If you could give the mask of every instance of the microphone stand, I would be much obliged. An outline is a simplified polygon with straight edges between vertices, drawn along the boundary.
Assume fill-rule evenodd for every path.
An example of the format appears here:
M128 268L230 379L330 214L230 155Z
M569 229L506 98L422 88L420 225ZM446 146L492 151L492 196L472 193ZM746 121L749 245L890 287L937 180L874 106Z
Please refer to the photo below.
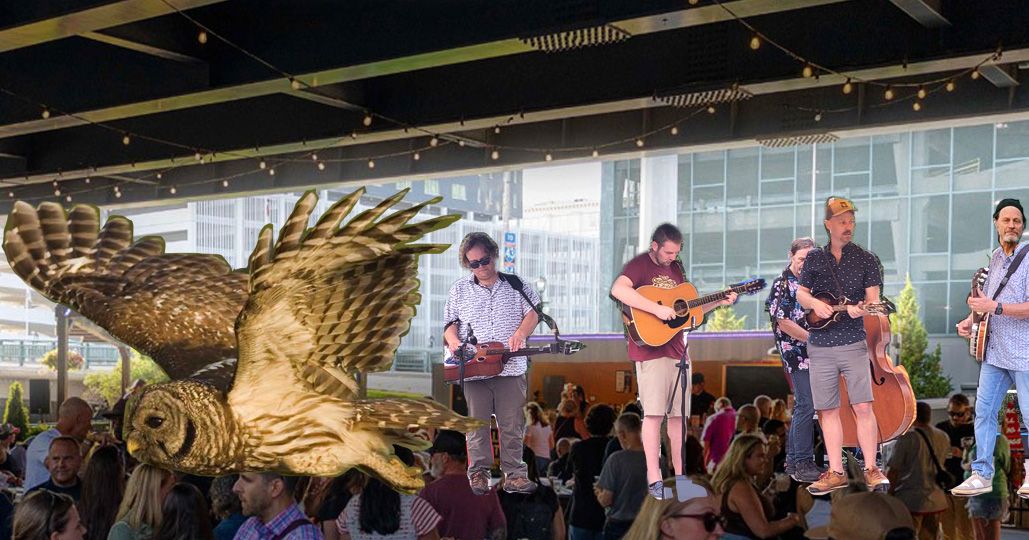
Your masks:
M688 358L688 347L684 344L684 351L676 365L678 369L677 376L673 388L679 387L681 422L681 463L684 470L687 463L686 448L687 430L686 401L688 371L691 363ZM683 469L675 478L676 488L680 502L685 502L689 480ZM666 409L666 418L670 417L674 404L675 396L673 392ZM664 487L664 498L671 498L670 488ZM671 465L674 474L674 459Z

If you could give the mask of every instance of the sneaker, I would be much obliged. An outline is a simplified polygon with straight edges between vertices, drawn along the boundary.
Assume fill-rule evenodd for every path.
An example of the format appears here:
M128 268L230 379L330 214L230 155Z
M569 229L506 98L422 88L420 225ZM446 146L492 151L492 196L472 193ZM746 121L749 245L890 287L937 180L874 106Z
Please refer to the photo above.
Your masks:
M818 480L810 485L807 489L810 494L817 496L826 495L836 490L846 487L848 484L848 479L846 474L829 470L819 476Z
M959 485L951 489L951 494L956 496L965 497L969 497L992 492L992 478L985 478L979 475L978 472L973 471L972 474ZM1022 490L1026 487L1023 483L1023 487L1018 490L1021 497Z
M883 486L887 487L891 484L887 478L878 467L868 469L864 469L864 477L869 490L873 491L878 487Z
M656 481L648 486L648 491L651 496L658 500L672 499L671 488L665 487L663 481Z
M477 470L469 473L469 484L473 493L478 496L486 495L490 490L489 482L491 477L489 470Z
M505 492L512 493L516 493L529 494L534 492L537 488L537 484L526 477L506 477L503 488Z
M793 466L793 472L789 474L794 480L800 483L816 483L824 472L812 461L804 461Z

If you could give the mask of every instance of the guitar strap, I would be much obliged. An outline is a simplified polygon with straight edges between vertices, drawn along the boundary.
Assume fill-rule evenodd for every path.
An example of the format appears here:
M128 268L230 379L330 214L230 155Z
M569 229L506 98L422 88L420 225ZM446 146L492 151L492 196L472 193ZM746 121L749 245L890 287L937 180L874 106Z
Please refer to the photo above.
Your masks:
M831 274L836 285L838 298L846 298L840 282L835 271L835 258L831 251L831 244L825 247L824 250L830 259L827 263Z
M996 300L1001 292L1003 290L1010 278L1018 268L1029 250L1029 245L1026 245L1017 253L1006 274L1001 281L996 291L992 297L992 300Z
M537 314L540 320L546 324L551 330L556 338L560 340L560 333L556 321L551 317L543 312L542 307L542 300L539 305L533 303L533 302L524 290L524 284L518 276L511 274L502 273L498 272L500 279L509 283L511 287L518 291Z

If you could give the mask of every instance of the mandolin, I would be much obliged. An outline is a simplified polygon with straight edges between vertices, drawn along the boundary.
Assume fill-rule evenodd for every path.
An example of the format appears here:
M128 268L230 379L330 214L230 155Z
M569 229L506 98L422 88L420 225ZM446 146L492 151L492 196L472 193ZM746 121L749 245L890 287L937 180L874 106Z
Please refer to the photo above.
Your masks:
M629 307L629 314L623 313L623 323L629 336L639 345L646 345L654 347L663 345L669 341L681 330L691 331L703 324L704 318L702 306L724 299L731 291L740 294L753 294L763 289L766 285L765 280L757 278L735 284L724 290L701 297L691 283L683 283L673 288L664 288L648 285L639 287L636 291L645 297L661 305L669 306L675 309L677 316L670 320L663 320L644 310Z
M988 340L988 333L991 313L984 313L972 312L972 319L971 334L969 342L969 352L979 363L984 360L986 348ZM989 272L988 268L979 268L973 277L971 287L971 296L975 297L979 297L983 296L983 288Z
M847 312L848 306L856 306L859 302L851 300L845 297L837 297L831 293L825 292L813 296L817 299L829 304L833 311L833 316L824 319L815 314L813 310L807 310L806 320L809 329L822 330L842 320L850 320L851 318ZM863 307L868 314L882 314L887 315L896 311L894 304L887 299L879 303L865 304Z
M504 364L509 358L539 354L560 354L569 355L574 354L586 347L580 341L562 340L539 347L524 347L513 352L501 342L488 342L475 345L468 345L465 353L464 378L486 376L495 376L502 372ZM444 362L445 382L457 382L461 379L460 362L457 358L449 357Z

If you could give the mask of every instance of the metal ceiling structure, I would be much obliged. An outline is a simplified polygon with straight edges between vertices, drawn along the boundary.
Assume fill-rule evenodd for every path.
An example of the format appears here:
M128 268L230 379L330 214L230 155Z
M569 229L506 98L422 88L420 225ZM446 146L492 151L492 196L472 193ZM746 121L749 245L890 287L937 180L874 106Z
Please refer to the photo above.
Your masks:
M12 3L0 16L0 212L7 213L12 200L66 200L106 205L189 199L524 166L549 160L583 159L734 142L831 140L831 135L882 126L1029 112L1020 64L1029 62L1029 12L1016 0L973 2L957 0L766 0L700 1L532 0L335 1L209 0L63 0ZM982 77L961 77L952 92L936 81L922 100L908 83L946 80L978 67ZM804 61L827 69L803 77ZM893 100L885 100L882 84L896 84ZM753 49L755 30L770 40ZM855 81L849 94L840 90L849 76ZM708 114L706 103L725 99Z

